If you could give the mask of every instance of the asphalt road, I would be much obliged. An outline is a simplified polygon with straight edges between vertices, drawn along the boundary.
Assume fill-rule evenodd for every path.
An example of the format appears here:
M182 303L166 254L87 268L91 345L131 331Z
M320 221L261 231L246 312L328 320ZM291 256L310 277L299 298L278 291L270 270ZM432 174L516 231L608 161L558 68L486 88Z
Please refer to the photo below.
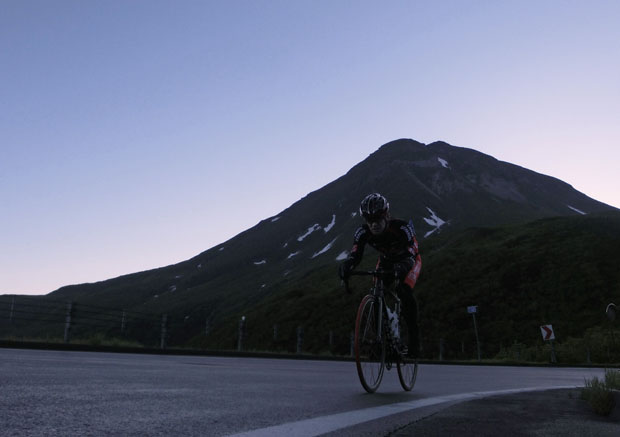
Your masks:
M358 381L354 363L348 362L152 355L0 349L0 429L4 435L18 436L71 435L206 435L211 436L245 433L249 435L317 435L330 432L343 432L361 427L370 419L372 434L384 435L415 416L424 417L456 403L498 392L582 386L585 378L604 375L601 369L420 365L416 387L408 394L400 388L395 369L386 373L379 391L373 395L365 394Z

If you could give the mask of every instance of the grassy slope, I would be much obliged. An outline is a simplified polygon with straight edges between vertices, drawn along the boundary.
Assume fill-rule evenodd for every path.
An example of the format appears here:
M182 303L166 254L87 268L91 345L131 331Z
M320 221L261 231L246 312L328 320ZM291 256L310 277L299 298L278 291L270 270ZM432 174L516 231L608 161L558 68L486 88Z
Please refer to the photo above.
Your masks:
M484 352L488 355L496 354L500 346L518 342L531 345L542 342L538 326L549 323L553 325L559 342L570 336L581 337L586 329L604 324L604 306L620 296L620 253L620 213L605 213L580 217L543 219L529 224L491 229L478 228L455 234L444 234L422 243L423 272L416 290L421 309L421 322L426 355L435 356L439 337L444 339L446 356L461 356L463 344L469 356L473 351L474 337L471 317L465 309L470 305L479 305L477 319ZM246 347L258 349L278 348L294 350L296 326L304 325L304 349L315 352L328 350L329 330L334 332L334 352L346 353L357 304L366 287L363 279L356 279L357 292L350 296L344 295L333 267L326 267L312 272L300 280L278 291L252 309L242 312L247 318L248 333ZM208 338L196 338L193 343L215 347L231 347L236 337L239 312L233 316ZM278 324L278 339L273 341L273 324ZM369 267L373 257L370 252L365 259Z

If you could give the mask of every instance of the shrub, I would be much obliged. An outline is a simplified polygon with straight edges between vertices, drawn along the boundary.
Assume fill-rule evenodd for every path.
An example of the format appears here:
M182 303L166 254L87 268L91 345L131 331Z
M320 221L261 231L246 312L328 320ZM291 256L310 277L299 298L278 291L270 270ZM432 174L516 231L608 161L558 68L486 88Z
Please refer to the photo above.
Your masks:
M612 412L615 406L615 401L613 393L613 389L620 386L620 372L616 371L608 370L605 373L605 380L601 381L596 377L591 380L586 380L584 389L582 391L582 398L586 400L590 405L595 413L600 415L607 416Z
M605 373L605 385L611 389L616 390L620 390L620 370L615 370L607 369Z

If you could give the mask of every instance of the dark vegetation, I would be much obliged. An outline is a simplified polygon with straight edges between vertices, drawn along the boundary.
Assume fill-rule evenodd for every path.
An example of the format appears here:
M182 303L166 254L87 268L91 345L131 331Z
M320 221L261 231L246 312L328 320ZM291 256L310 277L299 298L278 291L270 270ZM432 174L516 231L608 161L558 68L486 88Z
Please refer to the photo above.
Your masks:
M443 356L447 359L471 359L475 357L475 341L472 317L466 310L469 305L478 305L477 321L484 356L533 361L548 360L550 346L543 343L539 325L552 324L555 330L559 360L578 362L603 362L620 359L614 337L604 313L606 305L620 297L620 213L605 213L591 216L545 219L524 225L473 229L429 239L422 247L423 273L415 290L419 301L425 358L438 358L440 340L444 345ZM353 279L357 293L347 296L339 285L335 265L311 273L258 305L243 312L247 320L247 347L255 349L282 349L294 351L297 325L304 324L304 348L313 352L329 352L329 331L338 336L330 352L347 353L357 304L368 285L361 279ZM240 311L210 335L193 338L192 345L224 349L237 334ZM273 324L285 341L273 338ZM368 254L366 268L372 268L372 255Z

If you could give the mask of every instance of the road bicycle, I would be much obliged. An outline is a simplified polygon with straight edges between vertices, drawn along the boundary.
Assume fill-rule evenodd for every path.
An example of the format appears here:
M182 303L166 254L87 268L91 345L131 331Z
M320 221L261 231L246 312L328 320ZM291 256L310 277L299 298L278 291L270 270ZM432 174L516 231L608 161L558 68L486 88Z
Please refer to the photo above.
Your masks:
M404 390L409 391L413 389L416 380L418 368L418 359L406 359L408 340L408 328L404 317L401 318L401 303L395 291L398 281L394 280L394 286L386 287L385 280L389 278L394 278L394 272L380 269L371 271L351 271L349 276L371 276L375 279L369 293L363 297L358 309L355 326L354 348L357 371L361 384L368 393L374 393L381 383L385 369L389 370L396 365L400 383ZM343 282L346 289L350 293L348 280Z

